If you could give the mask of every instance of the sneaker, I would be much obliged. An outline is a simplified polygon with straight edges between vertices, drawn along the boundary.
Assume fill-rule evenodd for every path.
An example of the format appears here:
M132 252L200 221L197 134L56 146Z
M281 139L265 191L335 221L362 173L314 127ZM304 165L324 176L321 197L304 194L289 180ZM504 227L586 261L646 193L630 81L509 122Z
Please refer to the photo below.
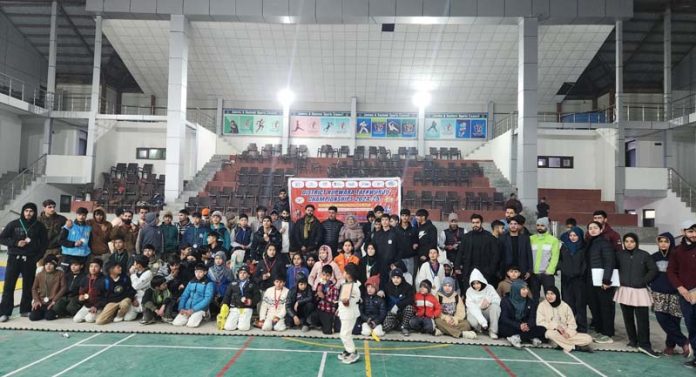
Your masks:
M651 357L656 358L660 358L660 354L656 352L651 348L645 347L638 347L638 350L643 353Z
M359 355L356 350L356 352L349 354L341 361L345 364L352 364L358 361L359 359Z
M169 317L163 317L163 322L168 323L169 323L173 322L173 318Z
M663 349L662 354L663 354L667 356L673 356L675 352L675 351L674 347L665 347L667 348Z
M25 317L23 318L29 317L30 313L31 312L23 312L20 315L21 317Z
M0 322L7 322L9 319L10 318L6 315L2 315L1 317L0 315Z
M464 331L461 333L461 337L465 339L476 339L477 335L476 332L472 331Z
M522 348L521 339L519 335L514 335L506 338L509 343L515 348L519 349Z
M303 332L304 333L309 331L310 330L309 326L305 325L304 324L301 328L301 332Z
M344 350L343 352L337 355L337 357L339 361L343 361L350 353Z
M140 322L141 325L148 325L153 324L157 321L153 320L147 321L143 319Z
M612 338L605 335L601 335L593 339L595 343L602 344L609 344L613 343L613 339Z
M626 346L630 348L638 348L637 342L635 342L629 341Z
M406 337L410 336L410 331L406 328L402 328L402 335Z
M116 316L113 321L113 322L117 323L115 322L121 322L125 319L122 317L120 317Z
M533 338L532 341L532 345L535 347L539 347L542 343L542 341L538 338Z
M443 334L441 330L437 329L435 329L434 334L436 336L441 336Z
M684 362L683 365L688 368L696 368L696 359L691 359L691 360Z
M490 338L494 340L499 339L499 337L496 333L490 332L489 335Z

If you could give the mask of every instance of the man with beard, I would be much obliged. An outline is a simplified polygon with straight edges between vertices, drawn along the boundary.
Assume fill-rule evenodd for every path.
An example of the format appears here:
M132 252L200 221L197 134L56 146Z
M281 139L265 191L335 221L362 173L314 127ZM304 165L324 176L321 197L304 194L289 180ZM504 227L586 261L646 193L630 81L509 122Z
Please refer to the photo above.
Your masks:
M278 198L276 200L273 205L272 210L278 213L279 215L284 210L290 211L289 200L288 196L287 191L286 189L281 189L278 194Z
M111 233L111 239L113 239L117 236L122 237L124 244L124 249L130 253L134 252L139 229L136 225L132 223L133 217L133 212L130 210L124 210L120 217L121 223L119 226L113 226Z
M26 203L22 208L21 217L9 223L0 234L0 243L8 248L7 264L5 272L4 288L0 305L0 322L6 322L11 314L14 306L14 296L17 279L21 273L23 279L22 286L22 296L20 304L20 313L22 317L28 317L32 309L32 288L36 272L36 262L43 256L48 241L46 228L41 222L37 221L37 206L33 203Z
M47 231L48 243L46 247L45 255L60 255L61 250L60 237L62 228L65 224L67 219L63 216L56 213L56 202L50 199L48 199L43 202L43 211L37 220L43 224Z
M397 235L398 243L398 249L400 253L400 257L409 272L415 270L414 258L417 254L418 244L418 235L416 230L410 223L411 213L409 209L402 209L400 212L399 223L394 229Z
M103 261L108 260L109 254L109 248L108 244L110 240L110 235L112 228L112 224L106 220L106 215L104 209L99 207L94 210L92 219L87 220L87 225L91 226L91 241L90 246L93 256L97 257Z
M506 205L504 219L500 220L504 225L504 229L506 232L509 228L509 224L512 219L518 214L516 207L513 205Z
M495 287L500 279L498 275L499 271L499 263L500 259L497 240L491 233L483 229L483 217L478 214L472 214L470 218L471 222L471 231L463 235L459 246L456 252L454 264L455 273L459 278L462 287L466 287L469 282L469 276L474 269L478 269L483 274L487 281Z
M458 215L455 213L450 213L448 218L449 222L449 226L441 232L438 239L438 243L441 249L445 250L447 258L450 262L454 262L462 239L466 232L464 229L458 226Z
M159 214L154 212L147 212L145 216L143 223L141 223L140 230L137 237L136 248L137 254L142 254L145 245L151 245L155 247L155 251L158 255L162 255L164 247L164 237L159 225Z
M549 226L549 220L547 217L537 218L536 225L537 234L531 236L530 239L533 257L533 273L529 282L529 288L534 299L539 299L540 289L543 285L543 292L547 292L550 288L555 286L555 277L556 270L560 256L560 240L555 237L548 232Z
M323 229L319 221L314 215L315 208L313 204L308 204L305 208L305 216L299 219L294 225L292 230L291 249L299 251L304 258L309 254L316 254L321 242L323 241Z
M178 214L178 222L175 224L177 228L179 235L178 239L180 240L180 243L183 242L184 235L186 231L191 225L189 215L190 217L190 212L186 209L181 209Z
M336 252L338 248L338 240L340 231L344 224L344 223L337 219L337 213L338 209L334 206L330 206L328 209L329 217L321 223L323 230L324 238L323 243L331 247L332 250Z
M667 269L667 275L669 280L677 290L680 296L679 303L680 307L688 332L688 336L692 351L696 346L696 221L688 220L682 223L681 227L683 236L680 245L675 248L671 254ZM696 368L696 359L692 358L685 365L691 368Z
M533 266L533 260L529 235L525 233L523 225L526 220L522 215L516 215L510 222L510 228L508 232L504 233L500 240L500 258L502 262L500 265L499 273L502 277L505 272L503 270L510 266L519 266L521 274L520 278L526 281L530 278Z

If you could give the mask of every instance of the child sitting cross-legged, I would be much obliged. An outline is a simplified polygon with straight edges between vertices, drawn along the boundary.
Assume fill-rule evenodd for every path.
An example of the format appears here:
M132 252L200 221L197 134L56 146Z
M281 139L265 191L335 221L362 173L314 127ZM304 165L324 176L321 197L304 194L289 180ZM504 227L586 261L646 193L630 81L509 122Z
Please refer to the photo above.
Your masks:
M540 303L537 309L536 322L538 325L546 329L545 337L558 346L562 348L564 352L569 353L574 350L586 352L593 352L589 345L593 342L590 335L577 332L577 325L572 310L569 305L562 301L558 288L552 286L546 291L545 300Z
M429 279L425 279L420 282L418 291L414 297L414 305L416 309L415 316L409 320L408 325L409 329L420 333L440 335L435 333L436 332L434 319L440 316L441 312L441 307L438 299L431 293L432 288L432 284Z
M463 300L455 290L456 282L454 278L450 277L446 277L443 281L438 297L441 307L441 315L435 319L436 331L438 335L438 331L456 338L463 337L467 339L476 339L476 333L471 331L471 327L466 318L466 309Z

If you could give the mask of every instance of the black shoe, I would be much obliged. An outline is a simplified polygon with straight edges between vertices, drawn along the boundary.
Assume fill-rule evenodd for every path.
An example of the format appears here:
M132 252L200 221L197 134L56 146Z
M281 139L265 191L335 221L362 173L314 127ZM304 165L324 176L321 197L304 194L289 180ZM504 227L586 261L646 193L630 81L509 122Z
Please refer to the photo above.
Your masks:
M402 328L402 335L406 337L408 337L410 334L409 330L406 328Z
M586 346L580 346L576 347L576 350L580 352L593 353L594 353L594 350L588 345Z
M687 361L683 363L684 366L688 368L696 368L696 359L692 359L692 360Z
M23 312L19 315L22 317L26 317L25 318L30 316L30 312Z
M661 354L655 351L650 347L638 347L638 350L643 353L649 356L655 358L659 358Z
M638 348L637 342L633 342L631 341L627 343L627 347L632 348Z

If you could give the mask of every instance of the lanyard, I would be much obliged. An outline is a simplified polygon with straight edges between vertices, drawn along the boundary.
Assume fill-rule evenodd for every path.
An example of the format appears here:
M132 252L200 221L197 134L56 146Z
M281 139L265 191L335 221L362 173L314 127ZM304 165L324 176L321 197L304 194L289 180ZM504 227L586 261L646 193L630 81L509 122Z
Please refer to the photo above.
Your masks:
M266 272L269 273L271 273L274 266L277 261L277 257L270 266L268 265L267 260L268 259L264 258L264 263L267 270Z
M22 218L21 217L19 221L21 226L25 233L25 237L27 237L29 236L28 231L29 228L30 230L33 225L32 223L28 228L25 226Z
M244 297L244 292L245 286L248 281L246 280L242 281L240 281L240 285L239 283L241 297Z
M280 290L280 295L276 295L277 290L278 289L274 290L274 305L276 310L277 310L280 302L280 298L282 297L282 290Z

